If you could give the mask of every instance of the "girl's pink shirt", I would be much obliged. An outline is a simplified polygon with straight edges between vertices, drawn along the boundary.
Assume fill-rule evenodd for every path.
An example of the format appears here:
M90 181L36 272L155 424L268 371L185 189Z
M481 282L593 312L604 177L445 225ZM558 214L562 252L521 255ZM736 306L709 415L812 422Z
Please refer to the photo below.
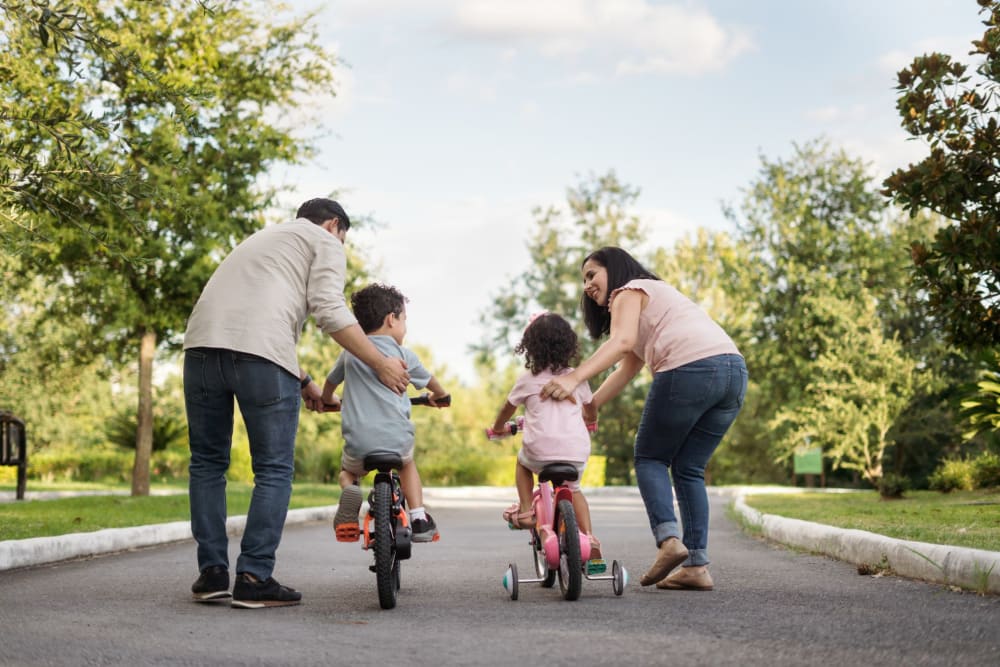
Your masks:
M635 290L648 295L648 304L640 311L636 344L632 351L655 373L673 369L698 360L722 354L741 354L735 344L719 325L712 320L703 309L666 282L649 279L636 279L613 291L609 297L609 309L614 297L624 290Z
M573 394L576 404L568 400L541 399L540 392L543 386L554 377L568 373L573 369L565 369L554 374L549 369L534 375L528 371L518 378L507 399L511 405L525 405L525 426L523 434L522 446L526 456L537 461L556 461L585 462L589 459L591 443L582 415L582 406L592 401L592 393L587 381L578 385Z

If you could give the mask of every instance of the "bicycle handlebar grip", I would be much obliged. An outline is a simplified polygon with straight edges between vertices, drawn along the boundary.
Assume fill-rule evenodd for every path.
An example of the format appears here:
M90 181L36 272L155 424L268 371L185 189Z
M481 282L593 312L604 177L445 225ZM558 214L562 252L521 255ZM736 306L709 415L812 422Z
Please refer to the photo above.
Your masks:
M411 405L430 405L429 394L425 393L416 396L410 398ZM451 396L449 393L444 396L436 399L437 407L447 407L451 405Z

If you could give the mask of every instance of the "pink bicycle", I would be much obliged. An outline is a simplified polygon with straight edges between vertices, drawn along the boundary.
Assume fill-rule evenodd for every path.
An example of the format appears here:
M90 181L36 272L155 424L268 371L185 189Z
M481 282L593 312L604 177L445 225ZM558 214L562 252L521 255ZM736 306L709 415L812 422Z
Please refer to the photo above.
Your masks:
M589 537L579 529L572 499L572 491L566 483L577 480L578 472L573 463L553 462L543 467L538 476L538 482L533 494L532 506L536 519L536 526L528 530L536 578L519 578L517 564L510 562L501 582L512 600L518 600L520 583L539 583L546 588L553 587L557 575L564 599L571 601L580 598L583 580L611 580L615 595L622 596L629 575L619 560L612 560L611 575L606 574L607 566L603 558L591 559L591 543ZM499 433L487 428L487 436L491 439L499 439L514 435L523 428L523 417L507 422L505 432ZM596 423L587 427L592 431L596 430Z

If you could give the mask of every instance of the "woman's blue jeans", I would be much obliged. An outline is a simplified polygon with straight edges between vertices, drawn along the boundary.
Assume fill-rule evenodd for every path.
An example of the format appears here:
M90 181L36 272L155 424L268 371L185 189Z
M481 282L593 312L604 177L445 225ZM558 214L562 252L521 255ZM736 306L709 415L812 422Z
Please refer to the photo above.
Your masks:
M743 357L734 353L703 359L678 368L655 374L645 405L635 442L634 462L637 480L657 546L669 537L679 537L690 552L684 566L706 565L709 561L707 555L709 508L703 473L710 458L742 407L748 383L748 373ZM681 515L682 535L674 509L674 489Z
M236 569L237 573L249 573L263 581L271 577L289 503L294 467L294 449L301 401L299 381L295 376L268 360L252 355L224 349L195 348L186 350L184 364L184 388L191 454L189 491L192 531L198 545L197 552L199 570L218 565L229 568L226 493L226 473L229 467L234 419L234 399L238 403L247 431L254 478L254 485Z

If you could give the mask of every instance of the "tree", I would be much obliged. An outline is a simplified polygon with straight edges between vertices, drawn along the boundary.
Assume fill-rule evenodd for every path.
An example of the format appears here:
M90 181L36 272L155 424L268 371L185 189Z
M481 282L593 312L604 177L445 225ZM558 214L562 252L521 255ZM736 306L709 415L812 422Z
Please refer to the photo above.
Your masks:
M589 252L608 245L623 246L636 254L643 241L643 227L638 217L629 212L640 192L621 182L613 171L600 176L592 176L567 191L567 210L554 207L534 209L536 228L527 244L532 263L527 271L516 278L481 316L480 321L486 333L483 344L474 348L482 364L495 364L500 360L508 360L531 314L542 309L560 314L573 324L578 334L582 329L579 304L582 296L581 263ZM643 382L637 379L601 411L599 429L594 438L595 450L607 456L606 479L607 483L625 483L629 481L635 427L638 423L645 394ZM581 355L585 357L595 349L598 343L581 336ZM595 389L603 375L591 381Z
M0 151L0 250L15 255L36 243L47 241L52 228L49 221L87 233L84 214L95 204L114 211L124 220L132 214L131 201L149 194L138 173L128 171L90 150L95 142L114 142L118 120L113 111L89 104L90 98L78 94L78 82L86 76L80 69L85 61L111 62L145 80L163 103L171 105L180 118L186 114L185 91L162 80L155 72L143 67L135 55L99 29L94 20L95 2L84 1L54 7L47 2L19 0L0 0L0 45Z
M1000 121L1000 1L978 0L987 28L981 40L974 40L972 53L985 58L976 70L979 78L973 81L967 66L937 52L915 58L909 67L898 72L897 106L905 131L927 142L930 152L921 162L896 170L884 182L884 193L913 214L927 208L952 221L937 232L932 240L917 240L910 246L915 276L953 342L961 346L995 346L1000 339Z
M847 301L826 295L806 296L801 305L811 316L816 325L813 330L824 350L812 365L814 379L805 388L805 400L779 411L772 423L784 437L780 444L783 458L790 458L796 449L807 443L822 448L824 455L832 460L834 469L841 468L859 471L865 479L875 486L884 475L883 461L891 443L889 432L914 395L918 376L916 362L907 356L898 340L886 337L872 297L857 301Z
M120 173L138 174L152 196L132 201L133 214L126 219L69 181L50 184L49 195L83 204L82 225L61 225L60 210L35 212L49 232L45 238L25 232L21 239L25 266L32 272L61 280L66 300L50 304L51 317L83 317L93 325L93 338L114 358L138 358L138 435L132 494L148 494L152 417L152 366L156 348L173 344L214 264L241 239L260 227L276 193L259 182L259 176L278 163L299 162L311 156L308 146L296 134L288 113L307 95L330 96L335 58L315 45L321 43L311 16L282 23L252 13L246 0L221 1L210 8L180 0L154 3L126 0L111 5L97 4L90 19L96 35L114 35L123 51L133 54L142 70L158 71L169 84L188 91L186 115L149 78L139 75L133 61L109 60L99 52L81 51L71 80L61 82L63 95L79 108L99 108L119 124L113 141L98 133L79 136L80 153L95 157Z
M869 294L877 296L879 308L896 313L899 272L892 268L906 259L893 247L885 201L876 190L865 164L819 140L795 147L789 159L771 160L762 156L760 175L746 190L741 209L726 208L727 217L737 226L734 242L742 248L738 262L727 270L732 298L746 310L746 317L730 323L730 335L740 342L753 381L759 388L758 400L752 401L756 436L780 443L786 434L771 432L772 419L780 410L808 403L806 388L814 379L815 363L825 352L825 339L818 336L816 315L804 306L809 297L820 294L846 301L858 301Z

